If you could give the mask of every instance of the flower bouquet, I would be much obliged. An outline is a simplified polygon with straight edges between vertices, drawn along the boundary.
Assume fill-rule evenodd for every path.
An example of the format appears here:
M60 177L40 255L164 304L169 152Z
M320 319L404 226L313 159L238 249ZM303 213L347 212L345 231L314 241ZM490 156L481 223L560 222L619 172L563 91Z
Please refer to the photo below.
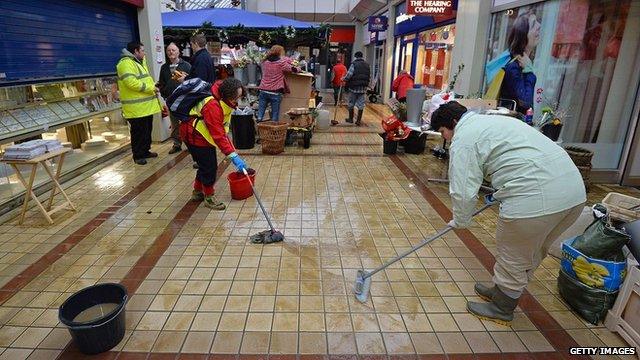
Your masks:
M552 102L542 108L542 118L533 121L533 126L553 141L557 141L563 126L563 121L570 117L569 110L560 108L558 102Z

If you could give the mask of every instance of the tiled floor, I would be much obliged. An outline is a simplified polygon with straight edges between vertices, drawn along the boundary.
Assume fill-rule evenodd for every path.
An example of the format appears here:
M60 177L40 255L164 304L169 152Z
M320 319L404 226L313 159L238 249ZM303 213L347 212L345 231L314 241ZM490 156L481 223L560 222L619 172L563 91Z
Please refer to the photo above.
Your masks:
M285 153L274 157L260 154L259 148L242 152L249 165L258 171L256 185L277 226L285 233L286 242L263 246L249 243L248 236L268 227L253 197L245 201L231 201L225 176L231 171L227 163L221 164L217 195L229 205L225 211L212 211L189 201L194 171L186 153L168 157L169 144L155 147L162 156L144 167L133 166L127 155L93 175L68 187L69 194L81 211L59 214L54 225L49 227L34 209L28 213L28 226L17 226L15 218L0 226L0 359L89 358L78 353L57 317L57 308L72 292L99 282L120 282L129 289L126 338L113 350L95 359L201 359L232 358L238 354L276 357L297 354L316 356L353 355L380 357L391 355L440 359L469 358L566 358L570 346L622 346L624 341L604 328L588 325L571 312L557 295L556 280L559 261L549 256L535 274L510 328L479 320L465 312L466 300L474 300L473 283L491 280L496 212L492 209L478 216L474 227L450 233L374 277L369 301L361 305L350 292L357 269L375 267L444 227L451 214L446 185L427 183L426 178L443 176L445 164L428 154L384 156L377 131L379 118L387 112L381 105L366 110L367 127L339 126L314 134L311 148L287 147ZM595 185L589 200L598 201L610 190L638 195L637 190Z

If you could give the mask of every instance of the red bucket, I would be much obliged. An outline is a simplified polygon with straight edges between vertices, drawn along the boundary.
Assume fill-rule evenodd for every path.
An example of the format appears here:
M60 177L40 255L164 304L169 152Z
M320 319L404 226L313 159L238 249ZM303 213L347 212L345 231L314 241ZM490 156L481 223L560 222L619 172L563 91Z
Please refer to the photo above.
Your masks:
M243 172L236 171L229 174L227 178L229 183L232 199L237 200L243 200L248 198L252 196L253 192L250 184L246 176ZM255 184L255 178L256 174L255 170L251 169L247 169L251 182Z

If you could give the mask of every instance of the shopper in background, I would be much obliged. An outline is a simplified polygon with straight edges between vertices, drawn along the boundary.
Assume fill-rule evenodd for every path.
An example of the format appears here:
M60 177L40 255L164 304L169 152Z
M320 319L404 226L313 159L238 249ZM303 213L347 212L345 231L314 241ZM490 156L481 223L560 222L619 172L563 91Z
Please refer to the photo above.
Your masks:
M347 75L347 69L343 63L341 59L337 59L335 64L332 69L332 79L331 81L334 93L334 106L336 106L340 103L342 103L342 99L343 95L341 91L340 92L340 87L344 87L345 83L342 79Z
M177 71L188 74L191 69L191 65L179 57L179 49L176 44L172 42L167 46L166 51L168 61L161 67L158 85L161 95L165 100L175 89L179 85L178 81L173 79L174 75ZM170 149L169 154L174 154L181 151L182 142L179 133L179 122L170 112L171 128L171 138L173 142L173 147Z
M240 80L233 78L228 78L223 81L216 82L211 89L212 96L206 97L190 110L191 118L187 121L182 122L180 126L180 134L185 141L194 161L199 165L193 185L192 201L204 201L206 207L217 210L223 210L227 207L215 197L214 186L217 170L217 163L216 148L231 160L239 172L246 168L246 164L237 154L233 145L228 137L231 113L237 106L238 99L243 95L244 89Z
M263 121L265 111L268 104L271 104L271 121L279 121L280 104L283 94L289 92L285 78L285 73L289 73L297 70L293 67L290 58L284 57L284 48L279 45L273 45L267 54L266 59L261 63L262 75L259 87L259 93L258 122Z
M308 70L308 65L304 55L300 55L299 58L299 62L298 67L303 71L307 72Z
M539 42L541 25L538 21L535 14L529 14L520 15L515 21L507 39L509 46L510 60L504 67L505 73L500 93L500 98L514 100L516 103L516 110L525 115L528 109L533 108L534 90L537 79L534 73L531 57L532 53Z
M349 97L349 102L348 106L349 116L345 121L349 123L353 123L354 113L354 107L358 109L356 125L360 127L365 104L365 95L371 81L369 64L364 61L362 52L360 50L354 54L355 59L351 64L347 73L343 79L346 83L346 86L350 92Z
M145 52L143 44L137 41L131 41L123 51L117 66L118 85L122 107L123 116L130 124L131 145L134 162L139 165L145 165L147 158L158 157L157 153L150 152L151 144L151 136L153 121L153 115L161 112L160 102L156 95L158 90L153 79L150 75L145 59Z
M405 70L401 70L401 71L392 84L392 91L396 92L396 99L400 102L405 103L406 99L407 91L412 88L413 88L414 84L414 77Z
M191 64L191 70L187 76L179 78L178 81L181 82L186 79L199 78L211 84L215 81L215 69L211 55L206 48L207 40L205 35L201 33L193 35L190 39L190 43L193 53Z
M580 173L564 149L538 131L522 122L509 117L497 115L480 115L470 111L455 101L440 106L431 116L431 127L442 134L444 139L451 141L449 166L450 192L453 209L453 218L448 225L454 228L463 228L469 225L477 204L477 196L484 178L491 178L491 184L496 190L488 200L500 202L500 211L496 229L496 262L494 266L493 286L489 287L476 282L475 292L489 303L467 302L468 311L481 318L504 324L513 320L513 314L521 295L535 271L545 257L550 246L564 231L576 221L582 211L586 198L585 188Z

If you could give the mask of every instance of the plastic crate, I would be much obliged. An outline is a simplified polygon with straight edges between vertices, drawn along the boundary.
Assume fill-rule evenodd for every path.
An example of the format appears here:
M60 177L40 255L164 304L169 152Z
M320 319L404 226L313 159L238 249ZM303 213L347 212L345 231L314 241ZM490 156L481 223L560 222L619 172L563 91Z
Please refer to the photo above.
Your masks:
M640 349L640 269L637 262L630 259L628 262L628 273L624 282L620 289L618 297L612 309L609 310L604 323L607 328L612 332L616 332L630 345Z
M628 222L640 219L640 199L634 197L613 192L609 192L602 202L607 208L609 210L610 216L613 220L624 222Z

